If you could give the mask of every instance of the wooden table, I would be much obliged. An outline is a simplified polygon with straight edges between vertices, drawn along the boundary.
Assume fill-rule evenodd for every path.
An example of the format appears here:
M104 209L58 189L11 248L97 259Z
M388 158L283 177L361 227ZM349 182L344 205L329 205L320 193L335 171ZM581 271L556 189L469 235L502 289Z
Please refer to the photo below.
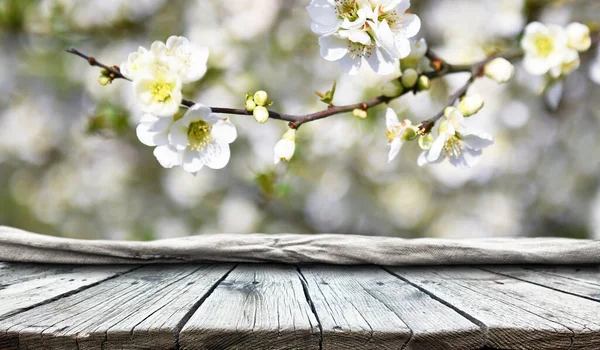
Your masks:
M302 266L235 264L201 264L88 266L0 263L0 349L425 349L600 349L600 269L596 266L585 267L569 266L548 267L526 266L423 267L335 266Z

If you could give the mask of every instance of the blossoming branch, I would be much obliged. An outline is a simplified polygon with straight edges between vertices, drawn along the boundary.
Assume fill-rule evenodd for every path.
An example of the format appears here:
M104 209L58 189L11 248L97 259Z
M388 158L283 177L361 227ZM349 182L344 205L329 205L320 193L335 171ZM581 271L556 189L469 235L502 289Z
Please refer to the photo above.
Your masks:
M454 166L460 168L473 167L481 157L484 149L494 144L493 137L485 132L471 129L466 121L484 107L484 100L478 94L468 94L469 88L477 78L485 76L500 83L506 83L513 77L514 69L511 60L522 58L524 67L531 75L545 75L549 84L559 81L578 68L580 63L579 53L587 51L593 44L589 28L581 23L571 23L566 28L534 22L526 25L519 47L494 54L482 61L464 65L451 65L431 51L423 38L417 39L421 24L419 17L409 12L410 0L312 0L307 9L312 22L309 28L319 36L320 54L325 60L337 62L344 74L357 74L365 62L378 75L389 75L399 72L400 76L381 85L381 95L358 103L340 106L334 105L335 83L330 91L317 93L327 109L303 115L284 114L268 108L273 104L266 91L249 92L238 108L211 107L184 99L181 86L201 79L207 71L209 48L197 46L182 36L170 36L166 42L155 41L148 49L141 47L119 66L108 66L74 49L66 50L85 59L92 65L103 69L99 81L103 86L117 79L131 80L138 108L145 113L136 129L137 138L144 144L153 147L156 159L165 168L180 166L187 172L196 173L206 166L213 169L222 169L230 160L229 145L237 138L237 130L229 118L221 115L252 115L258 123L265 123L269 118L287 121L289 128L274 147L274 164L292 159L296 148L296 134L301 125L338 114L350 112L358 118L365 119L370 108L390 101L410 92L416 93L430 89L431 80L450 74L464 72L471 73L464 85L451 95L445 108L431 118L416 124L407 119L401 122L393 109L386 108L386 135L390 146L388 161L394 160L405 143L415 140L422 151L417 160L419 166L439 163L447 159ZM189 108L184 114L178 113L181 106Z

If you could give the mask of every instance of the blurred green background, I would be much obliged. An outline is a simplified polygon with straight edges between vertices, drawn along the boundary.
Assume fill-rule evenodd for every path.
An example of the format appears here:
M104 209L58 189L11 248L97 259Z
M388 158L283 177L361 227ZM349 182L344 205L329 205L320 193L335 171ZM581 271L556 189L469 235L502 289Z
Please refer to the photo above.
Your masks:
M63 50L73 46L107 64L121 64L133 50L172 35L184 35L196 44L210 48L209 71L202 80L183 89L186 98L212 106L242 108L246 91L268 90L276 111L301 114L325 108L312 91L326 91L337 78L336 104L353 103L377 95L381 84L393 77L379 77L366 69L356 76L341 75L336 64L322 60L305 8L308 0L176 0L50 0L44 1L0 0L0 224L65 237L145 240L197 234L226 232L305 233L327 232L416 237L554 236L600 238L600 86L594 83L600 65L595 49L583 56L581 68L545 97L540 92L544 80L528 75L518 63L515 80L503 86L482 78L469 91L481 94L487 100L484 109L467 123L494 135L497 143L485 151L482 161L472 170L457 170L447 164L419 168L415 162L420 149L414 144L406 145L399 158L388 164L383 105L370 111L366 121L345 114L308 124L299 129L296 154L290 164L273 167L273 147L287 126L276 119L259 126L250 116L231 116L240 136L232 146L232 159L224 170L204 169L195 177L179 169L162 169L148 148L137 140L134 129L141 114L131 102L131 84L121 80L102 88L98 83L99 70ZM413 0L411 10L423 20L421 33L440 56L453 63L468 63L482 58L491 49L510 46L530 20L562 24L594 21L600 17L600 1L458 0ZM417 123L442 109L448 95L467 78L462 74L435 81L429 92L405 96L390 104L402 117Z

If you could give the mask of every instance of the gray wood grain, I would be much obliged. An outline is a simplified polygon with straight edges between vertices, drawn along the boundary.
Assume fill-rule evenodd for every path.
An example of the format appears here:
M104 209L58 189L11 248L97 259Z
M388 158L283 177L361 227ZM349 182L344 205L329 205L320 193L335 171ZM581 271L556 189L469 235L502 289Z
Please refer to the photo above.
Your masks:
M371 266L303 266L298 270L295 266L246 264L234 268L234 264L181 264L144 266L87 266L0 263L0 316L0 349L290 349L371 349L439 350L444 349L481 349L484 344L495 349L600 349L600 267L518 267L514 266L387 268Z
M12 263L0 265L0 318L16 313L22 310L69 293L75 292L81 288L97 283L135 268L137 266L98 266L46 265L18 264Z
M306 299L301 281L301 277L293 266L273 265L244 265L239 266L220 284L191 317L180 333L179 342L183 349L318 349L320 337L318 323Z
M595 300L600 302L600 269L596 267L556 267L550 268L501 266L503 267L491 266L485 266L479 268L489 271L536 284L567 293Z
M107 281L85 290L0 321L0 329L5 331L0 334L0 345L3 337L6 343L13 344L17 341L21 349L163 349L172 349L176 347L176 335L179 324L213 286L233 268L234 264L220 264L218 265L159 265L147 266Z
M600 303L570 295L508 277L472 268L455 268L439 267L437 268L394 268L390 270L446 302L487 327L486 336L486 344L496 348L525 349L600 349L599 327Z
M323 329L323 349L406 349L413 350L474 349L483 347L483 333L479 327L456 312L415 287L401 280L378 267L308 266L300 269L307 282L308 290Z

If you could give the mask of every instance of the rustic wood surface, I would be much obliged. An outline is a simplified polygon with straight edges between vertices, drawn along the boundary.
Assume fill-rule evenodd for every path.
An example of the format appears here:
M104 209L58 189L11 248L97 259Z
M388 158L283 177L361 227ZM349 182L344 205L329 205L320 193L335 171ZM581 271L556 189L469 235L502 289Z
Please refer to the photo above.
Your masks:
M0 350L25 349L355 349L397 349L418 350L467 349L600 349L600 266L488 266L456 267L405 267L249 264L181 264L134 266L88 266L0 263Z

